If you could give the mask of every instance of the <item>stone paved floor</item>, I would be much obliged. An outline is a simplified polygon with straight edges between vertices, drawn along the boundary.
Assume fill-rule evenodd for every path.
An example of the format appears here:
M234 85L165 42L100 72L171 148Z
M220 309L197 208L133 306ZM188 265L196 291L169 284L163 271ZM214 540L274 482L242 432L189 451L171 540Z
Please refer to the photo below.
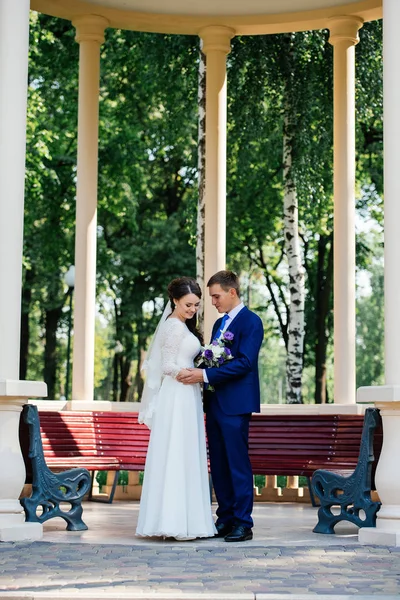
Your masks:
M111 505L85 503L84 515L90 530L86 532L66 532L62 521L45 525L43 541L32 543L0 543L0 598L78 598L93 599L122 598L200 600L273 600L292 598L303 600L314 598L378 600L400 598L400 548L393 548L358 545L356 528L348 525L340 528L336 536L323 536L312 533L317 511L308 505L280 504L257 504L254 511L255 537L251 542L228 544L218 538L188 542L141 540L134 537L138 503L115 503Z

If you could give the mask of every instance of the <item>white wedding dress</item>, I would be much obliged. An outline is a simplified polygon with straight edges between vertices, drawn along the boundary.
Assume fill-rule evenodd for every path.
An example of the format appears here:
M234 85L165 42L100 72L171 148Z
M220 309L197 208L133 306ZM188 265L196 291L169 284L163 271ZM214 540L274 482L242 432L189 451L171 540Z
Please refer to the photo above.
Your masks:
M162 382L155 402L150 440L147 455L136 535L146 537L171 537L182 540L213 536L216 531L212 516L209 491L205 433L200 384L185 385L177 381L175 377L182 367L193 367L193 360L201 348L198 340L181 320L172 317L162 323L159 334L161 348Z

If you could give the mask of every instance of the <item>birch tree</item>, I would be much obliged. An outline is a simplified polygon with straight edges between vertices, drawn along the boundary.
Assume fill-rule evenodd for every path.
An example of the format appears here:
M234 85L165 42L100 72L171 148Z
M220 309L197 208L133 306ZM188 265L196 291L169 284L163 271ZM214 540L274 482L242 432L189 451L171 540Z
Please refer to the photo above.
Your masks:
M235 135L239 136L237 147L238 164L234 165L237 180L228 182L234 186L232 194L244 208L238 236L237 251L242 253L245 248L252 263L262 269L276 319L287 354L287 402L301 402L301 381L304 362L305 331L305 285L306 246L308 253L308 264L315 265L317 232L328 227L331 208L331 102L329 80L331 65L331 52L324 32L304 32L241 41L240 52L248 56L240 58L232 52L229 58L237 70L228 75L236 80L229 88L235 92L235 110L233 116L241 126L241 130L235 126ZM252 127L240 120L240 113L249 119L249 102L253 105L251 115L253 122ZM310 302L314 303L314 288L308 287ZM315 320L315 311L309 310L308 317ZM239 180L241 185L239 195L236 190ZM257 71L251 64L254 59L257 64ZM249 190L245 194L242 187Z
M305 279L305 270L303 265L299 232L299 222L298 199L295 183L292 177L292 147L288 115L286 115L283 139L283 161L284 193L283 206L285 250L288 264L289 286L288 339L286 364L287 370L287 403L302 403L301 391L303 364L304 329Z
M297 105L297 83L298 71L295 54L295 34L285 34L283 38L284 51L282 57L282 72L284 84L283 162L283 178L284 182L283 205L283 222L285 251L287 260L289 281L288 290L289 299L288 320L288 339L286 365L287 377L287 393L286 397L288 403L302 403L302 379L305 327L304 307L305 303L305 271L301 254L301 245L299 231L299 220L298 197L295 174L293 167L293 153L295 137L302 125L296 127L299 120L299 109ZM307 107L301 107L301 111L306 111Z

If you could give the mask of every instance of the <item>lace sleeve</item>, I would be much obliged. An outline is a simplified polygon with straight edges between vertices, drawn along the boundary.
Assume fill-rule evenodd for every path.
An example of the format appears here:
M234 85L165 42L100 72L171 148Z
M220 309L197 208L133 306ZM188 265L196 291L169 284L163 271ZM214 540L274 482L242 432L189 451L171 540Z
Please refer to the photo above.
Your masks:
M165 324L161 342L161 351L162 371L164 376L167 375L174 377L178 374L181 369L177 362L178 353L185 331L185 325L177 319L169 319Z

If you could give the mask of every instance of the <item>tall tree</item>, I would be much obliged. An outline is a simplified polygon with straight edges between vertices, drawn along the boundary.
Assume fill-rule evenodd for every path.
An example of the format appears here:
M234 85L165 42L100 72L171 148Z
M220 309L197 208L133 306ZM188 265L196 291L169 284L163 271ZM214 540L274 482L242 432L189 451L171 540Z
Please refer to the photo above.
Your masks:
M63 316L62 309L66 298L63 286L62 275L73 261L75 202L76 122L77 50L72 27L68 22L31 12L28 96L27 169L25 201L24 262L22 340L29 340L29 314L34 314L33 305L41 305L44 346L43 376L48 386L49 397L54 398L57 392L56 385L61 364L57 352L57 332ZM29 360L25 347L21 367L21 375L29 374ZM35 374L33 378L41 378L41 374Z
M302 260L299 227L297 190L291 175L292 161L292 143L290 133L289 116L285 120L285 128L283 136L284 186L284 199L283 208L285 251L288 263L289 283L288 339L287 360L287 402L292 403L302 403L301 390L303 363L304 325L305 285L304 283L305 271Z
M103 69L100 138L99 213L99 284L114 297L116 338L123 346L115 361L120 383L120 401L137 398L141 388L140 367L141 355L158 313L154 310L154 319L149 319L143 305L164 296L167 283L172 277L184 274L195 274L196 182L196 166L197 74L198 48L196 38L141 34L119 31L110 33L103 54Z
M229 77L235 79L230 88L234 136L237 140L238 153L232 161L247 195L237 194L237 182L235 177L233 196L243 205L239 208L235 203L233 210L240 218L237 229L231 229L238 242L236 249L247 248L251 260L263 270L278 324L288 352L289 393L288 401L300 402L303 347L304 268L311 259L304 254L311 251L308 238L313 238L318 228L325 227L331 210L331 182L327 176L331 167L331 113L330 70L332 63L331 51L328 47L325 32L306 32L287 36L270 36L242 39L236 43L230 59L232 66ZM245 148L246 155L245 162L240 158L240 148ZM308 283L307 297L313 297L314 291ZM284 157L280 151L284 142ZM300 256L303 244L304 259ZM286 223L283 217L285 205Z

